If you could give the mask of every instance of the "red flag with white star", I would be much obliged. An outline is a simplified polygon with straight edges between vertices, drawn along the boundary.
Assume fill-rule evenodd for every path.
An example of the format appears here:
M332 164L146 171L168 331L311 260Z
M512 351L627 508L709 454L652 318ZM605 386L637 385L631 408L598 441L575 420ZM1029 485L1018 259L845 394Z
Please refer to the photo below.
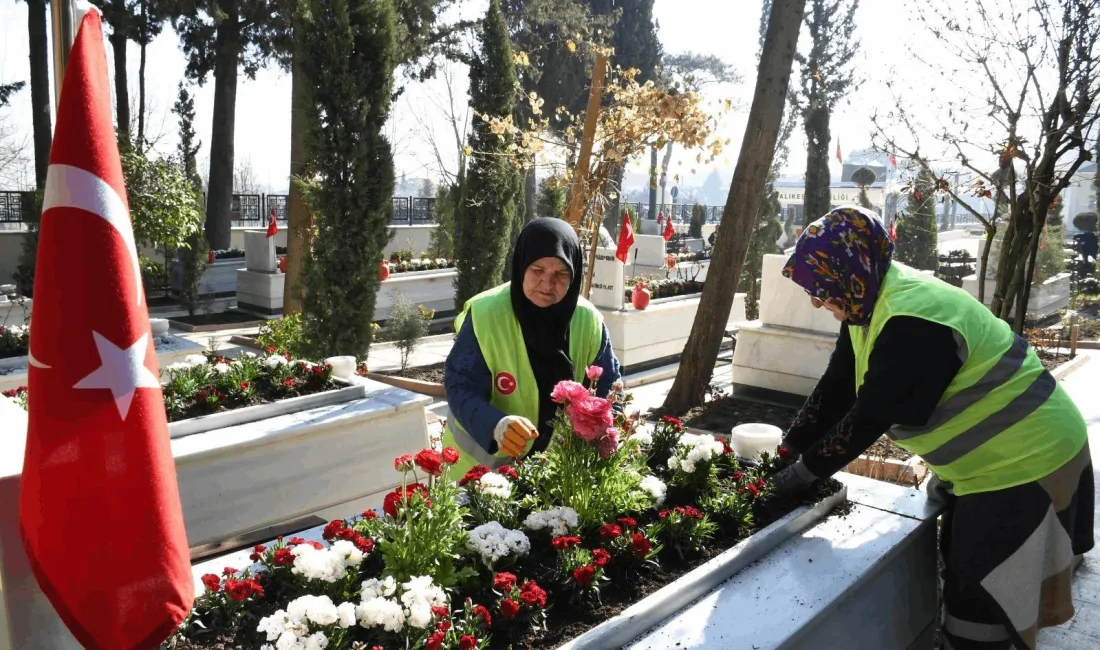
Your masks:
M670 241L675 234L675 231L671 215L665 220L665 228L663 233L663 237L666 241Z
M24 547L37 582L75 638L88 650L136 650L157 648L185 618L195 597L189 555L157 364L114 130L101 20L96 10L83 17L64 75L41 217L30 339L28 412L29 420L20 495L20 525Z
M629 213L624 211L615 257L625 264L628 258L629 252L635 241L634 233Z
M276 211L273 207L270 213L268 226L266 234L266 238L270 238L274 236L278 233L277 219L276 215Z

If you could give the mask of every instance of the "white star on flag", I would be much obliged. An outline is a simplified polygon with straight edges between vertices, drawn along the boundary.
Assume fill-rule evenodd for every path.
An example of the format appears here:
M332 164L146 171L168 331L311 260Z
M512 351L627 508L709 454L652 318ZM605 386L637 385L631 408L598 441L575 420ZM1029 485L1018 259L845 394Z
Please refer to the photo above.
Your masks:
M73 386L78 389L110 389L121 418L125 422L136 388L160 388L159 378L145 364L146 354L149 341L149 334L144 334L128 348L122 349L94 330L93 335L102 365Z

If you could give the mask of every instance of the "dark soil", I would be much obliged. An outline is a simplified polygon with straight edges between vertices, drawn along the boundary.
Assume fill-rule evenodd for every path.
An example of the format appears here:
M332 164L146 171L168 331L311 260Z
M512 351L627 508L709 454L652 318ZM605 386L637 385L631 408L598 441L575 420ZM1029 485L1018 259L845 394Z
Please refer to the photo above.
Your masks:
M662 554L660 566L644 565L640 568L626 568L618 564L610 565L606 574L610 581L601 592L601 603L568 604L560 595L556 605L548 610L547 631L538 635L518 624L508 628L494 627L490 646L492 650L520 650L554 648L576 637L621 612L629 606L658 590L800 506L814 504L842 488L842 484L834 479L817 481L810 489L795 498L765 501L755 509L753 529L719 536L706 551L684 561L670 551ZM170 647L176 650L254 650L263 643L254 631L257 620L273 611L274 605L268 604L255 610L253 619L236 631L230 631L200 643L187 640L179 640ZM533 551L515 572L522 577L533 579L551 591L557 553L544 543L541 551ZM829 516L845 517L851 510L851 502L843 502ZM490 603L496 600L488 594L473 594L475 602ZM586 540L586 546L594 546L591 540Z
M418 366L410 367L404 370L395 370L379 372L378 374L416 380L433 383L442 384L444 376L444 368L445 362L438 363L425 366Z
M242 312L235 310L228 310L226 311L209 314L201 314L173 317L170 320L194 326L251 323L264 320L254 314Z
M694 408L681 417L683 425L720 434L729 434L734 427L746 423L767 423L786 431L797 415L799 409L787 406L729 396L712 400L701 407ZM656 412L656 416L664 414Z
M872 444L865 454L873 458L885 458L899 460L907 460L913 457L912 453L898 446L888 438L884 436Z
M149 308L170 307L176 307L180 306L179 300L175 297L166 295L158 295L160 296L147 297L146 301Z

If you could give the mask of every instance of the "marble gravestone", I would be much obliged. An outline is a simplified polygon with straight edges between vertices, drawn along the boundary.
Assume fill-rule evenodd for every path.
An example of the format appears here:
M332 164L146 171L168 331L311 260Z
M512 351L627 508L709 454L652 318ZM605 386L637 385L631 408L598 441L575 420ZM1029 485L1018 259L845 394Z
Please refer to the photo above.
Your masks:
M621 310L624 305L624 264L615 257L615 249L607 248L598 248L596 252L593 279L591 286L590 299L595 306L612 310Z
M245 232L246 268L237 270L236 296L238 309L266 316L282 314L285 279L285 275L278 271L275 256L275 237L267 237L266 230L250 230Z
M276 272L275 245L275 238L267 236L266 231L245 231L245 257L247 270L268 273Z

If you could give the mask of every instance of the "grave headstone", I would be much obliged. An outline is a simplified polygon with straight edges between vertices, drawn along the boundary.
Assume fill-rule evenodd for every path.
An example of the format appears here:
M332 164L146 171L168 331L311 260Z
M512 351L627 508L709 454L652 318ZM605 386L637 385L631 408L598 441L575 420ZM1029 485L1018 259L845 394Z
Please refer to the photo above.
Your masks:
M251 271L271 273L276 272L275 243L274 237L268 237L265 230L249 230L244 233L245 239L246 268Z
M615 248L598 248L596 252L593 279L591 287L590 299L594 305L607 309L618 310L624 307L624 265L615 256Z
M665 260L666 242L662 236L658 235L636 235L634 247L637 251L637 256L635 260L633 249L629 259L632 263L636 261L637 264L643 266L655 266L659 267L664 266Z

